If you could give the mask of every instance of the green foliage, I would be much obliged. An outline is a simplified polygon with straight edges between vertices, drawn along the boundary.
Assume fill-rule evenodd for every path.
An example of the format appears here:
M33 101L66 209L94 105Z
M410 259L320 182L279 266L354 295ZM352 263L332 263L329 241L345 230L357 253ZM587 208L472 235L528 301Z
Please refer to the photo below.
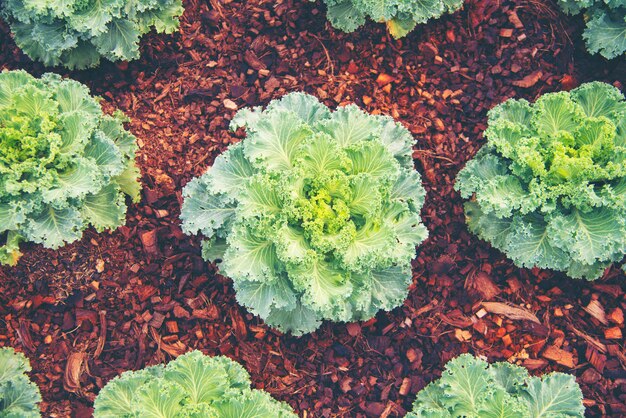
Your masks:
M327 16L332 26L345 32L353 32L365 23L366 19L369 18L377 22L385 22L391 34L397 39L405 36L414 29L417 24L422 24L432 18L437 18L446 13L451 13L459 9L463 5L463 0L384 0L376 2L371 0L323 0L327 5Z
M24 71L0 72L0 263L14 265L20 256L19 245L21 241L32 241L54 249L80 238L84 229L91 225L99 231L110 228L116 228L124 223L126 210L124 192L137 201L139 197L138 170L134 164L135 138L123 128L124 117L120 114L113 116L104 115L97 101L90 95L87 87L75 81L62 79L54 74L47 74L38 80Z
M489 418L549 418L584 417L583 395L573 376L562 373L554 372L540 378L530 376L525 368L505 362L490 364L469 354L464 354L448 362L440 379L431 383L419 392L413 406L413 410L405 418L458 418L462 417Z
M250 389L249 375L241 365L223 356L213 357L206 356L198 351L193 351L179 357L165 366L159 365L136 371L128 371L113 379L101 390L94 403L94 418L144 417L165 418L293 418L297 417L286 403L277 401L264 391Z
M558 0L558 3L565 12L572 15L583 13L587 24L586 28L583 34L588 50L593 54L598 53L608 59L612 59L622 55L626 52L626 1L622 0Z
M223 274L232 278L239 302L261 317L270 325L297 335L315 330L323 319L342 321L369 319L380 310L390 310L402 304L412 279L410 260L415 256L415 247L428 236L419 214L425 193L412 161L413 138L406 129L387 116L370 116L352 104L332 112L314 97L300 93L293 93L271 103L266 109L244 109L237 114L230 125L234 128L245 127L247 137L240 143L231 145L202 177L193 180L185 187L181 217L186 233L200 232L208 238L203 245L203 256L208 260L224 260L220 267Z
M465 207L469 229L505 253L519 266L547 268L563 271L572 277L594 279L600 276L611 263L622 259L626 249L626 104L619 90L605 83L592 82L571 91L545 94L532 105L524 100L510 100L491 110L485 135L489 141L458 175L455 187L464 198L473 198Z
M41 402L41 397L39 389L35 383L31 382L26 373L31 370L30 364L28 360L23 354L15 352L12 348L0 348L0 417L15 418L37 418L41 416L37 403Z
M10 26L17 44L28 56L49 66L61 64L71 69L81 69L97 66L102 56L110 61L131 60L139 58L139 38L154 27L158 32L173 33L179 26L178 18L183 12L182 0L3 0L2 13Z

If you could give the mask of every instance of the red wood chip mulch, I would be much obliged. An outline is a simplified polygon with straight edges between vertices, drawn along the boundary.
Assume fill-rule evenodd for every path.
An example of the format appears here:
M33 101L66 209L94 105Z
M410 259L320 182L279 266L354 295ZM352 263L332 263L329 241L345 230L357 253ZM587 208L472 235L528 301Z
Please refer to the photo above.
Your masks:
M590 80L607 81L624 90L626 82L626 60L607 61L587 54L581 41L582 17L566 18L550 0L468 1L462 11L421 26L399 42L388 37L383 25L371 23L351 35L335 31L327 23L322 2L282 0L188 0L178 34L146 36L142 43L142 60L121 65L105 63L98 69L79 72L55 70L85 83L102 98L106 110L121 109L132 119L128 128L138 137L141 148L137 157L145 186L142 202L129 208L127 225L108 235L87 231L81 241L56 251L28 245L17 268L0 267L0 345L11 345L26 353L33 365L33 378L42 389L44 417L87 417L99 388L120 372L168 360L194 347L210 354L224 354L242 363L251 374L254 385L291 404L302 417L401 417L409 410L417 392L440 374L445 362L462 352L478 353L492 360L512 360L538 374L558 370L574 374L583 389L588 416L626 416L626 351L623 341L626 280L619 268L611 268L601 280L590 282L567 279L563 274L515 268L505 256L466 231L461 199L453 189L455 174L482 144L487 110L511 96L535 100L542 93L568 89ZM331 107L353 102L373 113L388 113L409 127L418 142L413 155L428 193L423 215L431 236L418 250L410 296L403 307L364 323L326 324L312 335L296 338L274 332L236 303L230 280L219 275L199 257L199 238L183 235L178 218L182 188L192 177L200 175L228 144L240 139L226 129L237 108L264 104L294 89L313 93ZM5 69L23 68L38 76L45 70L17 51L6 26L0 26L0 62Z

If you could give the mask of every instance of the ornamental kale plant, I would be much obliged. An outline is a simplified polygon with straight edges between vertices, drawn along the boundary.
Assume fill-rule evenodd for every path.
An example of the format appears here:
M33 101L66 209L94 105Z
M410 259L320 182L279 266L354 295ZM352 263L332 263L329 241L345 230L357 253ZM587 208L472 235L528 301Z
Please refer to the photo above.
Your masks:
M0 416L4 417L35 418L42 417L37 404L42 401L39 389L29 378L26 373L31 370L30 364L27 358L21 353L17 353L11 348L0 348Z
M46 74L39 80L23 71L0 72L0 264L15 264L20 256L19 245L21 241L32 241L54 249L81 238L83 230L91 225L99 232L108 228L116 228L124 223L126 210L124 192L137 201L139 197L138 171L134 162L136 145L134 136L124 130L122 123L125 119L120 113L113 116L104 115L98 102L90 95L87 87L77 81L65 80L54 74Z
M532 105L524 100L510 100L492 109L488 115L487 143L458 175L455 187L463 197L472 199L464 206L470 230L507 254L518 266L548 268L561 271L574 278L597 279L611 263L622 259L626 249L626 102L619 90L605 83L592 82L571 91L545 94Z
M405 418L451 418L470 417L493 418L499 417L518 418L549 418L584 417L583 395L573 376L567 374L554 372L540 378L530 376L525 368L505 362L490 364L469 354L464 354L448 362L440 379L431 383L418 393L413 409Z
M108 382L95 399L94 408L94 418L147 417L176 418L242 418L246 417L297 418L290 406L285 403L277 401L264 391L250 389L249 375L241 365L223 356L211 357L203 355L200 351L193 351L179 357L165 366L159 365L150 367L137 371L128 371Z
M230 146L204 175L191 181L185 188L181 217L184 230L191 234L200 231L207 239L203 244L203 256L209 261L222 260L221 273L232 278L239 302L261 317L270 325L297 335L315 330L322 320L347 321L370 319L380 310L390 310L403 303L412 279L410 260L415 256L415 247L427 237L427 230L421 223L420 213L425 193L412 161L413 138L406 129L389 117L368 115L352 104L332 112L314 97L300 93L293 93L271 103L265 110L258 108L240 110L231 123L232 128L244 127L247 135L242 142Z
M390 33L396 38L404 37L418 25L424 23L433 18L437 18L446 13L451 13L459 9L463 5L463 0L429 0L425 1L413 0L384 0L377 2L366 0L323 0L327 5L327 18L334 27L348 33L353 32L365 23L367 18L380 22L385 22Z
M71 69L81 69L97 66L102 56L110 61L133 60L139 57L139 38L154 27L158 32L171 33L177 29L179 24L178 18L183 12L182 0L67 0L61 1L39 0L3 0L2 14L11 27L16 43L31 59L40 61L49 66L61 64Z
M615 58L626 53L626 0L558 0L559 5L567 14L574 15L583 13L586 23L586 28L583 34L587 48L592 54L599 53L607 59Z

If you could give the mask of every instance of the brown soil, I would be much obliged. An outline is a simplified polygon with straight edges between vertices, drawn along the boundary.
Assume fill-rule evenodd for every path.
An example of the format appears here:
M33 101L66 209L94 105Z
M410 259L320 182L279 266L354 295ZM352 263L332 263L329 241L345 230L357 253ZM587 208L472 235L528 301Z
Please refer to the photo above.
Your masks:
M548 0L508 1L468 0L463 10L421 26L401 42L389 38L382 25L371 24L351 35L335 31L327 24L323 5L302 0L212 0L206 3L188 0L179 33L172 36L149 35L142 42L142 60L125 65L104 64L97 70L77 72L57 71L86 83L101 97L107 110L120 109L133 119L128 128L140 139L138 160L145 186L142 202L129 208L127 225L108 235L87 231L81 241L57 251L27 245L17 268L0 268L0 345L11 345L26 353L33 363L33 377L42 389L45 417L90 417L92 400L103 385L120 372L168 360L190 348L230 356L245 365L256 386L291 404L302 417L400 417L409 409L417 391L438 376L447 360L463 352L478 353L492 360L513 359L537 373L559 370L575 374L582 387L589 416L626 416L626 351L617 331L626 331L619 314L626 309L626 282L619 268L612 268L597 282L575 281L553 272L515 268L506 257L467 232L460 197L452 190L455 174L482 144L487 110L508 97L536 98L542 93L570 88L588 80L605 80L623 89L626 82L626 64L622 58L609 62L586 53L580 40L582 18L567 18ZM418 250L411 293L404 306L362 324L326 324L314 334L298 338L278 334L236 304L231 282L199 258L199 239L183 235L179 225L180 189L193 177L201 174L228 144L239 139L226 129L234 113L228 99L240 107L263 104L294 89L313 93L330 106L354 102L373 113L389 113L407 126L418 140L414 155L429 195L423 213L431 237ZM23 68L38 76L45 70L17 51L5 25L0 28L0 64L7 69ZM537 322L486 312L481 301L508 302L536 316Z

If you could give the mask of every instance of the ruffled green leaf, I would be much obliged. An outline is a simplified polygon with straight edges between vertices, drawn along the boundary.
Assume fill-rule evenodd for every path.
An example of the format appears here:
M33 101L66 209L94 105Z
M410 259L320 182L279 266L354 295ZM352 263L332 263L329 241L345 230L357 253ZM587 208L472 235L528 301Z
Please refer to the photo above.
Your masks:
M136 395L138 389L155 378L160 377L163 373L163 366L154 366L142 370L125 372L109 381L96 398L94 404L94 416L100 418L115 418L128 416L132 416L137 407Z
M1 262L14 264L19 256L19 242L32 241L54 248L80 238L83 230L92 224L99 230L123 224L125 210L123 196L119 193L118 184L127 192L136 194L139 187L135 175L133 136L125 131L119 120L121 116L109 117L103 115L97 100L89 95L89 88L75 81L65 80L56 74L45 74L38 80L22 71L5 71L0 74L0 134L4 139L0 144L0 218L3 222L3 231L9 229L7 244L2 249ZM108 127L111 121L116 123L115 129L97 129L102 126Z
M262 166L269 170L275 171L288 170L292 168L299 147L311 131L294 112L280 109L269 113L267 117L260 120L251 129L251 133L244 145L244 150L249 160L257 166Z
M224 232L229 229L235 213L236 204L233 199L224 194L214 194L209 191L209 186L201 179L194 179L187 184L183 190L184 201L181 211L181 218L185 232L192 234L200 232L207 236L211 236L216 233L220 236L224 236Z
M313 332L321 325L320 315L314 310L298 302L295 308L291 309L283 308L276 308L272 310L265 320L268 325L275 327L280 330L288 331L297 336Z
M375 134L381 130L380 121L370 116L354 105L348 105L337 110L326 120L320 123L320 129L332 137L342 149L354 144L360 145L373 139Z
M71 1L67 0L41 1L26 0L28 1L8 0L2 4L2 12L10 26L19 47L34 60L42 61L46 65L54 65L61 64L72 69L81 69L98 65L101 55L113 60L130 60L138 57L138 44L140 36L150 31L153 26L158 32L173 33L178 27L178 18L184 11L181 0L140 0L129 2L118 0Z
M91 141L85 148L84 153L85 157L91 158L105 175L112 176L116 176L122 173L125 168L120 150L117 147L113 141L96 131Z
M327 2L328 6L327 17L333 27L337 28L345 32L353 32L365 23L366 19L366 13L363 11L358 9L355 3L351 0L346 0L340 1Z
M138 414L147 418L154 418L175 417L182 412L183 402L185 398L186 394L185 390L179 385L167 379L161 379L159 380L150 380L137 389L137 393L134 396L134 402L133 409L134 415Z
M264 280L273 278L277 275L278 260L274 243L267 238L256 235L250 228L244 227L234 229L228 239L229 247L224 256L224 260L221 266L224 273L229 276L246 278L249 280Z
M23 354L15 352L12 348L0 348L0 416L12 418L37 418L41 417L38 404L42 400L39 389L36 384L30 381L25 372L30 372L31 368L28 360Z
M619 112L626 111L626 104L624 101L624 95L615 87L606 83L598 82L589 82L571 91L571 96L583 109L586 115L590 117L605 117L610 119L614 117L614 112Z
M392 187L390 197L392 200L405 201L415 210L423 206L426 194L422 184L422 180L420 175L417 171L411 170L412 171L403 170L397 180Z
M611 13L606 13L596 9L592 17L587 23L587 27L583 33L583 37L586 41L587 49L592 53L598 53L609 60L623 55L626 51L626 12L622 6L622 10L617 9Z
M560 238L554 241L562 248L573 254L574 258L586 264L592 264L598 259L612 258L614 253L623 254L624 250L623 246L626 239L626 229L623 224L623 219L613 211L608 209L600 209L586 213L576 210L569 214L560 214L553 217L550 224L550 233Z
M10 231L6 233L6 241L4 245L0 245L0 264L5 264L11 266L15 266L22 255L19 249L19 245L25 239L20 234L14 231Z
M433 417L451 417L450 413L447 408L446 401L447 401L443 386L434 382L429 384L418 393L413 405L413 410L406 416L412 418Z
M181 356L176 362L172 362L167 365L163 374L163 379L177 384L188 397L187 402L194 404L198 404L205 403L209 404L223 397L228 389L229 382L227 372L219 365L215 364L214 358L207 357L198 351L194 351L184 356Z
M394 18L393 19L386 21L387 28L390 34L396 39L402 38L407 35L417 26L417 22L411 18L408 19Z
M208 173L210 179L211 187L214 192L230 193L236 191L243 186L248 179L254 174L254 169L244 154L241 143L232 146L225 152L216 158Z
M467 354L463 354L449 361L440 379L431 383L417 394L413 409L406 417L462 417L499 418L580 417L584 416L583 396L573 377L560 373L550 373L542 378L530 377L525 369L517 365L501 362L490 365L484 361Z
M321 120L329 119L330 115L330 112L328 108L319 101L316 97L306 94L298 92L294 92L283 97L277 100L272 101L268 106L268 110L277 109L282 109L294 112L304 123L311 125Z
M510 395L503 390L496 390L494 394L487 399L479 410L478 415L482 418L525 418L529 416L529 412L526 403L522 400Z
M302 169L315 175L323 175L328 172L335 170L341 170L350 166L351 162L338 144L328 135L321 134L314 136L312 140L303 146L302 151L302 155L300 165Z
M556 246L553 241L546 223L543 219L535 216L529 216L524 218L520 217L515 218L511 227L511 231L508 237L507 253L510 254L516 264L524 267L531 268L537 266L543 268L550 267L562 270L566 268L568 264L568 256L567 252Z
M581 108L570 98L570 94L565 92L560 92L551 94L544 95L537 100L535 107L537 114L533 119L536 124L538 132L543 135L558 135L561 131L570 132L574 132L580 123L581 113Z
M507 362L498 362L490 366L489 371L496 383L504 389L507 393L514 394L518 392L519 388L530 377L526 369Z
M374 178L390 178L398 176L399 167L395 161L380 143L372 142L361 143L358 147L352 147L346 150L348 156L352 163L350 173L356 175L363 173L368 174Z
M46 206L41 210L30 215L24 227L25 238L36 243L40 243L49 248L56 249L66 244L81 239L84 222L78 210L72 207L68 207L63 209L55 209L50 206Z
M442 380L446 385L445 393L449 403L453 405L453 415L458 416L471 416L477 413L486 400L493 395L492 380L490 375L486 372L488 364L469 355L461 355L448 363L442 376Z
M489 125L485 133L489 141L458 175L455 187L464 198L471 198L472 202L466 204L466 217L470 230L503 251L519 266L549 268L563 271L572 277L595 279L613 262L621 260L626 250L626 231L623 220L626 216L626 164L626 126L623 121L626 114L626 101L620 92L609 84L595 82L586 84L569 92L547 93L532 105L523 100L510 100L489 111Z
M237 301L242 305L247 307L254 313L264 318L269 316L272 311L277 310L290 310L296 307L297 296L289 282L284 275L278 275L271 280L261 281L245 281L243 280L235 282L234 286L237 293Z
M99 173L97 168L92 160L84 159L76 159L76 166L68 168L64 172L60 172L57 177L53 187L41 193L45 202L63 202L71 198L81 198L85 196L93 190L97 190L101 186L102 179L97 177Z
M305 303L314 309L325 312L327 316L331 317L336 320L343 321L348 320L350 313L350 308L346 296L352 292L352 285L341 269L336 268L324 260L312 260L304 265L295 267L290 269L289 273L297 290L304 292L302 298Z
M126 212L126 207L124 203L124 196L116 184L111 183L106 186L96 193L87 195L84 200L84 204L81 211L82 219L90 224L99 232L101 232L106 229L114 229L120 226L124 223Z
M403 167L407 168L409 172L414 172L412 153L415 140L408 130L401 124L394 121L390 116L381 116L382 128L380 135L381 142Z
M253 391L243 395L235 396L230 399L215 403L213 407L217 410L219 418L265 418L274 417L278 418L292 416L293 414L288 408L278 403L271 398L269 394L261 391Z
M367 17L378 22L386 22L390 33L397 38L403 37L414 28L417 23L424 23L430 19L439 17L445 12L453 12L462 6L462 0L422 0L418 1L394 0L382 0L378 1L368 0L326 0L328 7L327 17L333 26L345 32L352 32L364 24Z
M139 168L135 165L134 161L129 160L125 168L120 174L113 178L113 180L119 187L122 192L129 196L134 203L138 203L141 198L142 185L139 181L141 174Z
M264 392L250 389L250 382L247 372L240 365L225 357L208 357L196 350L178 357L166 366L156 366L134 372L126 372L110 381L101 391L94 403L94 418L138 417L181 418L266 417L279 417L292 418L296 417L290 407L273 399Z
M179 24L179 18L184 12L184 7L180 1L170 1L164 2L165 6L161 8L157 8L149 9L138 15L139 22L143 32L148 32L152 26L160 33L166 33L170 34L178 30Z
M413 139L408 131L388 117L368 115L352 105L331 112L316 99L301 93L293 93L270 103L267 108L241 109L231 123L231 128L245 127L246 137L238 144L232 145L201 178L192 181L185 189L181 215L184 231L192 233L201 231L207 239L203 243L203 257L209 261L221 260L221 273L232 278L238 301L266 321L268 325L299 335L316 329L323 319L342 321L371 318L380 309L390 310L402 303L410 280L410 261L415 255L415 247L428 236L419 214L425 195L419 174L414 171L411 158Z
M412 274L411 269L395 266L384 269L378 270L363 274L356 273L352 275L352 279L355 295L353 299L355 310L361 313L360 318L367 319L375 315L378 310L390 311L403 303L407 296L408 292L408 287L412 281Z
M582 393L574 377L563 373L552 373L542 378L533 377L529 379L527 387L524 392L524 396L528 401L532 418L565 417L584 417L584 407L581 401L583 397Z

